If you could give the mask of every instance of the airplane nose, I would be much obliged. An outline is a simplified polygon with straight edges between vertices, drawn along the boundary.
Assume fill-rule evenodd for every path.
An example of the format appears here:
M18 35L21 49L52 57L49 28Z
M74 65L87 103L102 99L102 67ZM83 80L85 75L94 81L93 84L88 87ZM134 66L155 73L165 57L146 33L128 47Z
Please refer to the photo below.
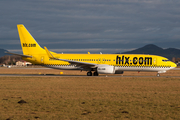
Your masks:
M171 67L175 67L174 68L178 66L176 64L172 62L172 63Z

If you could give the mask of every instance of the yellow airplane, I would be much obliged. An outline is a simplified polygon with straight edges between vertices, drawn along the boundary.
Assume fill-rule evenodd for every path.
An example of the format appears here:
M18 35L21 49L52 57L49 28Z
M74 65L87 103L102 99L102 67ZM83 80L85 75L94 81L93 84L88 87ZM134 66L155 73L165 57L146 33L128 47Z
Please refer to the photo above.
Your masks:
M27 30L22 24L18 24L17 27L19 34L23 55L14 53L9 53L16 55L21 56L23 60L28 61L34 64L48 67L57 69L70 70L75 70L88 71L86 76L93 76L91 75L97 76L100 74L123 74L124 71L153 71L158 72L156 76L160 76L159 72L160 73L164 73L168 70L172 69L176 67L176 64L167 59L167 58L155 55L135 54L90 54L88 51L88 54L58 54L54 52L49 51L46 47L42 48L40 46Z

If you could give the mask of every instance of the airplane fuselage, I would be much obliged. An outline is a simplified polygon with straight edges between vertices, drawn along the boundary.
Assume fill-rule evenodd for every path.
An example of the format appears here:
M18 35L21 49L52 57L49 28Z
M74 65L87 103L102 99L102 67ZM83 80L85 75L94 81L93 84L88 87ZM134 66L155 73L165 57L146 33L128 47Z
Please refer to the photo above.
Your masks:
M93 63L93 64L114 66L116 71L160 71L162 72L173 68L174 66L175 68L174 63L173 63L166 58L160 56L154 55L134 54L55 54L53 55L57 58L70 60L88 63ZM71 64L68 62L52 59L50 59L46 54L43 54L39 55L32 55L35 57L31 58L24 58L24 60L31 62L34 64L37 64L42 65L48 67L59 69L70 70L86 70L88 71L89 69L84 68Z

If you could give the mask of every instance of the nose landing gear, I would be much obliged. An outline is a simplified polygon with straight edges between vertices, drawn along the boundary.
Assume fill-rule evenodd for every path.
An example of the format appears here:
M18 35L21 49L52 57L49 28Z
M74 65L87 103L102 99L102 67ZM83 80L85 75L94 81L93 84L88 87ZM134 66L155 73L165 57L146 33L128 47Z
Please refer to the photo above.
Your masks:
M161 74L157 73L157 77L160 77L160 75Z

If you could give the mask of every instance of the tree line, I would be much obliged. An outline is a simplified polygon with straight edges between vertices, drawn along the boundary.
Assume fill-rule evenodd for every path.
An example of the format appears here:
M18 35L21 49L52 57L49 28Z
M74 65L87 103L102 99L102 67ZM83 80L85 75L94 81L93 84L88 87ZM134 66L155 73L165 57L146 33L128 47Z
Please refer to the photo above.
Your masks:
M9 56L11 55L6 55L0 58L0 64L13 65L15 65L17 61L21 61L23 59L19 56L14 56L16 55Z

